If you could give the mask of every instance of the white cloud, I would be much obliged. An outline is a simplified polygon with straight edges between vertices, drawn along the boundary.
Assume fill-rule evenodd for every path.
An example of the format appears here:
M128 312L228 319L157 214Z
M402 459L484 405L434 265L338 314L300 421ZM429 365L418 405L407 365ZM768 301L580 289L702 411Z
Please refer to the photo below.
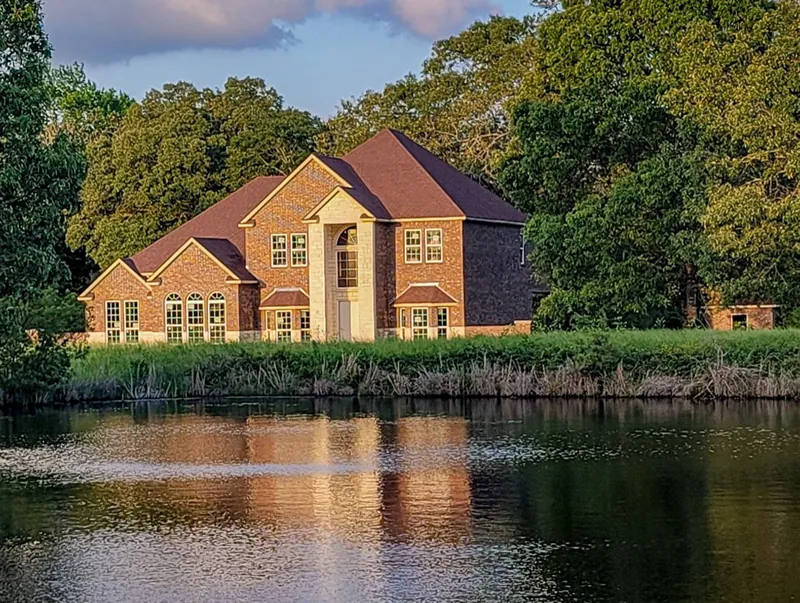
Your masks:
M465 25L472 19L499 12L494 0L45 0L45 23L58 59L65 61L83 61L89 63L108 63L148 54L176 50L210 48L232 49L274 47L293 40L291 27L313 17L325 14L344 13L359 18L389 23L394 28L432 39L446 35Z

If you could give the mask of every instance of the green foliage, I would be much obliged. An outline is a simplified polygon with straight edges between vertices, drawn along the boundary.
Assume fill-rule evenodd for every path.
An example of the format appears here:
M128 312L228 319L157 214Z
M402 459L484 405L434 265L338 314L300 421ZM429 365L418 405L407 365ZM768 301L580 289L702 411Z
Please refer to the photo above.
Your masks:
M714 176L703 224L707 232L710 252L702 264L703 277L729 301L754 301L773 300L792 310L800 305L800 147L800 14L798 2L779 2L770 10L755 14L749 27L733 33L721 32L707 21L694 24L682 40L675 70L680 84L666 96L676 113L693 120L728 145L709 161Z
M579 395L602 393L589 383L605 383L605 395L613 395L621 372L629 380L674 383L689 388L681 395L704 395L705 376L724 366L734 370L736 379L775 375L788 379L800 374L800 338L797 331L758 332L654 331L563 332L501 338L483 338L412 342L387 340L374 343L274 344L269 343L183 346L125 346L94 348L74 363L74 374L60 394L74 400L110 400L126 398L244 395L377 395L529 395L519 380L544 382L544 389L534 390L539 395ZM648 390L632 389L627 395L645 395ZM568 378L580 389L572 390Z
M565 3L563 9L543 19L537 30L537 61L524 82L525 102L515 112L515 129L520 148L505 163L499 182L513 202L532 216L527 232L533 248L533 271L553 289L538 307L536 321L542 328L577 329L588 321L595 326L645 328L681 325L695 284L695 267L707 258L703 234L708 178L707 159L721 147L712 133L670 111L664 99L677 85L673 67L683 50L680 42L689 30L702 25L725 37L747 30L764 10L762 1L733 0L714 3L623 0L619 2Z
M320 145L323 152L335 155L345 154L384 128L394 128L402 131L448 162L490 186L495 186L495 169L511 140L508 115L522 81L531 65L531 46L534 21L495 16L489 22L478 22L456 36L437 42L419 77L410 75L378 92L371 91L357 99L344 100L337 114L328 121L328 129L321 139Z
M67 239L73 249L83 248L103 268L120 257L134 254L258 175L286 174L313 149L313 138L321 128L320 122L306 113L284 108L281 98L258 79L235 80L231 78L223 91L199 90L187 83L168 85L161 91L151 91L142 102L131 107L116 128L93 137L88 146L89 172L83 188L83 208L70 220Z

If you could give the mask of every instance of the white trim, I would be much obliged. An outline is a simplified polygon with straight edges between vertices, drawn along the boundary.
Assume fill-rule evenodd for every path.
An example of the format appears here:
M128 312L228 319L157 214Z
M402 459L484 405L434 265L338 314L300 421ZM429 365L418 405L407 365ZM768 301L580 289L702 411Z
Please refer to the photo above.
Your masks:
M308 267L309 243L309 237L308 233L290 233L289 238L289 251L291 255L290 262L292 268L301 268ZM295 250L294 245L294 237L299 237L301 236L305 238L305 248L301 251L305 251L305 262L301 264L295 264L294 259L294 254Z
M432 264L440 264L444 263L444 230L441 228L435 228L431 229L425 229L425 263ZM440 260L430 260L428 256L428 249L429 245L428 238L428 233L432 232L439 232L440 242L438 245L431 245L435 248L438 247L440 251Z
M96 279L93 282L87 289L78 296L78 300L84 302L89 302L94 300L94 298L91 294L94 289L117 268L120 264L124 266L146 289L150 290L150 284L123 259L119 259L114 262Z
M424 263L424 240L423 238L424 230L417 228L409 228L403 230L404 254L404 264L411 264L415 265ZM418 232L420 241L419 245L420 259L417 261L409 260L408 254L409 248L416 248L417 245L409 246L408 239L408 233Z
M170 342L169 333L170 327L175 328L180 326L181 332L181 343L186 343L186 339L187 337L185 327L184 313L185 307L184 302L179 293L171 293L164 297L164 329L165 341L169 344L177 345L177 342ZM168 315L167 310L168 304L180 304L180 319L181 321L179 325L170 325L168 321ZM173 296L177 296L178 300L169 300Z
M190 247L193 245L197 246L203 253L223 270L230 278L225 281L229 284L252 284L252 281L243 281L218 258L194 237L191 237L147 279L149 284L162 284L157 282L158 277Z
M123 336L123 340L125 344L128 344L127 327L127 304L136 304L137 312L137 319L138 328L136 329L138 336L135 345L141 342L141 302L137 299L128 299L123 301L122 308L122 321L121 321Z
M271 261L271 268L277 269L282 268L288 268L290 260L289 255L289 248L290 246L289 235L278 233L276 234L271 234L270 240L271 246L270 245ZM286 246L283 251L285 254L286 260L286 264L275 264L275 255L276 251L275 246L275 238L283 237L285 240Z
M311 154L262 201L238 224L239 228L251 228L255 226L254 219L268 203L280 193L300 173L313 161L317 162L323 170L333 177L337 181L344 186L348 187L352 186L314 154Z
M375 216L344 187L339 186L335 188L319 203L307 214L301 219L305 223L316 223L319 219L317 214L340 193L345 195L354 203L363 209L366 213L361 216L359 220L366 221L379 221Z

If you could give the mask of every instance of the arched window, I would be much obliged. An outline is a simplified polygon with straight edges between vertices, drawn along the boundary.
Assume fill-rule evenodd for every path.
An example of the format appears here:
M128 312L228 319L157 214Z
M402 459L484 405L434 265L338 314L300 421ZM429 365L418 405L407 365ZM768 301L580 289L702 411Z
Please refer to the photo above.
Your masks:
M187 303L188 343L202 343L205 339L205 318L204 301L203 296L197 293L193 293L188 296Z
M339 288L354 288L358 287L358 244L357 227L353 226L344 230L339 237L337 243L337 280Z
M224 295L220 293L213 293L209 299L209 317L210 339L211 343L224 343L226 340L226 300Z
M183 304L181 298L178 294L170 294L166 299L165 311L166 333L168 343L175 344L179 344L183 342Z

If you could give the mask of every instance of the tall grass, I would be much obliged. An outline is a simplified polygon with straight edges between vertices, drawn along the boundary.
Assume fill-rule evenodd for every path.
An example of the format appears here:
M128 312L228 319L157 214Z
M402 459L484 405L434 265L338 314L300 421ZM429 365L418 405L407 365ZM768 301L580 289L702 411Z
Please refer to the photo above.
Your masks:
M511 337L412 342L390 340L369 344L346 343L280 344L265 343L183 346L144 346L95 348L74 362L71 380L57 395L69 401L263 395L492 397L579 396L700 398L736 398L751 397L788 398L800 396L800 331L744 332L723 332L696 331L598 332L558 333Z

